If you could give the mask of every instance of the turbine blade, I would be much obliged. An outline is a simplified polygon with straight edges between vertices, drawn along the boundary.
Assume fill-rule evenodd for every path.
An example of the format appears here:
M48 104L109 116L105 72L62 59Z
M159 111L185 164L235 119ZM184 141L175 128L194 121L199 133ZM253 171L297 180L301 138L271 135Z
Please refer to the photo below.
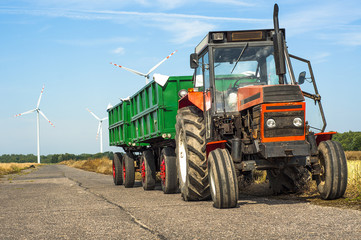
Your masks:
M26 112L15 115L14 117L18 117L22 115L28 114L36 111L36 109L31 110L27 111Z
M107 117L104 118L100 120L103 121L109 118Z
M50 124L54 127L55 127L53 123L47 118L43 112L39 110L39 112Z
M43 85L39 98L37 104L37 108L39 108L40 103L41 99L44 89L45 85Z
M88 110L99 122L100 120L101 119L92 112L92 111L87 108L85 109Z
M147 75L145 74L132 69L124 67L125 66L120 66L120 65L113 63L109 63L111 64L118 67L123 68L125 70L129 71L138 75L146 77Z
M96 139L98 139L98 138L100 131L101 126L101 122L99 122L98 127Z
M158 67L165 61L168 59L177 52L177 50L173 52L169 55L156 65L152 68L151 68L147 74L145 75L147 76L152 72Z

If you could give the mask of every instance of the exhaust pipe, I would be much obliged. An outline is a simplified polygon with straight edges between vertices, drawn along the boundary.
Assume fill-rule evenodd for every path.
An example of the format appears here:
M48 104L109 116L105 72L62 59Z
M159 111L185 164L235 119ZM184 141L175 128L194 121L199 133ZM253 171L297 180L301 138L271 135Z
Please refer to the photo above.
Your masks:
M279 24L278 15L279 9L277 4L275 4L274 7L273 19L274 25L274 29L275 33L273 35L274 54L276 69L276 73L279 77L279 84L284 84L284 76L286 73L285 59L284 50L284 38L283 34L279 29Z

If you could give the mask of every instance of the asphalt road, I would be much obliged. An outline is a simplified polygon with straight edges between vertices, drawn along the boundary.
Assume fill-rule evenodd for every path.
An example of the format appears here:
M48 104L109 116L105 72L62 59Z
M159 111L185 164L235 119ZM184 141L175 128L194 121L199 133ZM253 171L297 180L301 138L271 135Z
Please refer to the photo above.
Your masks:
M122 186L114 186L111 176L88 172L60 165L46 165L25 175L11 177L6 176L0 180L0 239L361 239L361 211L318 206L303 202L276 199L264 197L241 196L236 209L213 209L211 201L201 202L184 202L178 194L166 195L159 189L151 191L144 191L138 182L134 188L126 189Z

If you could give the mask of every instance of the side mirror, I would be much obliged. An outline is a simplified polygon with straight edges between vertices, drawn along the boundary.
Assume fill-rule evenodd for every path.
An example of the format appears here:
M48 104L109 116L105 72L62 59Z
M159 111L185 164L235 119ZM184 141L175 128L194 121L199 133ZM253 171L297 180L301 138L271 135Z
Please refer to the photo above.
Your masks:
M192 53L190 56L190 65L191 69L196 69L198 66L198 54L196 53Z
M300 73L298 79L298 84L300 85L304 83L306 76L306 72L304 71Z

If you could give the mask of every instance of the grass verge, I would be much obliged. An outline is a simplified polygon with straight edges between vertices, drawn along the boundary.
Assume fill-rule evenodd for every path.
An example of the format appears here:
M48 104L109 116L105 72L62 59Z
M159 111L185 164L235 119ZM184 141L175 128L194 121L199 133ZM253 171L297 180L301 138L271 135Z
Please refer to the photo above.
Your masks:
M10 174L15 174L20 172L23 170L31 168L36 166L40 164L34 163L0 163L0 176Z

